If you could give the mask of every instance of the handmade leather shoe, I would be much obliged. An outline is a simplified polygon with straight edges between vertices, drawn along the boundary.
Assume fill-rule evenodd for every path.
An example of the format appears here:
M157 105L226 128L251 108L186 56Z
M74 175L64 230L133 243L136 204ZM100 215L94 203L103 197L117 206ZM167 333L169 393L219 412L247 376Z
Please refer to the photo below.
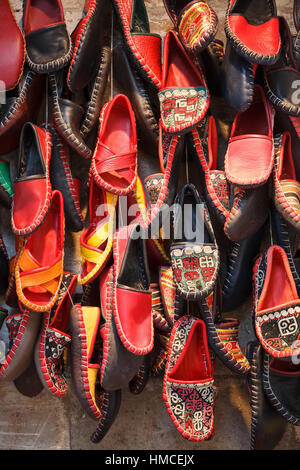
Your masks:
M25 122L31 122L36 123L45 87L45 83L44 76L39 75L25 67L19 83L14 90L6 94L6 104L2 105L0 113L0 155L6 155L18 148L21 131Z
M197 68L192 60L187 54L180 41L175 31L168 31L164 40L163 61L163 66L161 86L158 94L160 103L161 117L161 124L164 131L168 133L175 134L187 133L194 127L199 124L205 115L210 105L210 97L205 78L201 68Z
M300 337L300 302L295 283L290 267L288 259L284 249L277 245L273 245L257 260L253 270L254 288L254 302L255 326L257 337L266 351L274 357L279 358L287 358L300 353L300 345L299 341Z
M276 5L274 0L245 0L228 0L228 7L225 19L225 32L229 41L230 41L240 55L250 62L263 65L275 63L280 53L281 43Z
M251 106L244 112L236 114L232 127L227 150L225 157L225 170L227 179L233 184L242 187L250 188L262 185L267 181L273 168L274 160L273 128L274 118L274 111L265 96L261 85L255 85L254 90L254 97Z
M24 2L23 21L23 25L26 41L26 61L30 68L38 73L52 73L64 68L71 58L72 54L72 43L65 23L63 7L60 0L27 0Z
M182 297L188 300L199 300L209 295L214 288L218 274L220 261L219 252L209 213L205 204L194 185L188 184L182 188L175 201L174 224L174 238L170 250L173 271L176 287Z
M251 189L244 189L236 186L231 188L230 206L229 209L224 226L224 232L229 239L236 242L240 242L254 235L264 224L268 217L269 213L270 198L269 195L269 185L267 184Z
M100 384L105 390L114 391L121 389L126 386L135 377L143 362L144 356L135 354L125 347L120 338L116 325L113 310L114 276L113 265L103 271L100 275L100 291L101 313L101 327L100 331L103 342L103 356L100 371Z
M206 1L202 1L196 0L192 1L164 0L164 4L167 12L175 27L184 46L190 54L194 55L198 54L210 44L216 33L218 22L217 16L214 10L210 7Z
M0 161L0 201L5 207L10 208L12 203L13 195L13 187L10 175L10 165L7 161L1 160Z
M126 95L118 94L109 102L104 106L101 112L97 142L92 159L91 166L91 173L96 183L106 191L119 196L124 196L133 190L136 183L137 175L137 140L135 120L134 114L129 100Z
M240 55L232 45L230 41L227 41L226 46L224 60L222 65L221 78L221 85L224 98L228 106L229 106L238 112L243 112L247 110L252 103L254 92L254 84L256 65L250 62Z
M19 302L26 307L39 312L49 312L57 300L61 285L63 274L64 240L64 212L63 199L61 193L55 189L52 195L50 208L44 221L35 232L28 236L17 255L15 266L15 274L16 290Z
M216 390L214 383L214 366L211 362L204 321L190 315L184 315L174 324L169 342L168 359L165 371L163 386L163 399L174 425L184 438L193 441L203 441L214 435L214 409Z
M68 330L69 314L72 298L77 282L77 274L64 272L62 282L58 297L50 312L44 313L43 324L35 346L34 357L37 372L45 389L58 397L62 397L67 393L68 385L64 372L64 355L71 342L71 337Z
M171 266L161 266L159 270L159 283L162 301L164 309L164 315L169 325L173 327L174 319L174 309L175 297L176 285L174 279L173 271Z
M141 75L152 87L159 88L161 84L161 55L162 41L159 35L150 33L149 21L146 8L143 0L137 2L134 0L113 0L113 4L130 57L138 69Z
M51 184L53 190L58 190L63 194L65 219L67 229L73 232L80 232L83 228L83 217L80 205L80 195L81 181L77 178L73 177L70 166L70 156L69 149L67 145L58 134L53 127L49 125L49 129L51 133L53 144L49 171Z
M211 96L215 96L220 98L224 97L223 96L221 85L221 79L222 65L224 58L224 44L222 40L214 38L210 44L200 53L199 60L203 67L204 73Z
M250 446L250 450L273 450L282 438L287 428L287 423L280 415L269 400L265 392L263 384L263 373L264 351L261 345L257 342L253 341L246 344L246 355L251 365L251 369L246 378L246 383L249 395L251 411L251 423Z
M29 235L33 232L41 225L45 218L50 206L52 190L50 179L49 170L52 146L52 140L50 131L45 128L27 122L23 127L20 138L18 162L17 167L17 175L14 186L14 193L11 216L12 231L19 236L25 236Z
M1 61L0 72L1 80L5 85L5 91L14 89L20 80L23 72L25 57L25 39L13 13L9 0L3 0L1 7L1 24L2 26L0 34L0 41L2 53L1 54Z
M143 362L134 378L129 382L128 386L129 390L132 394L137 395L141 394L144 390L148 382L150 376L151 364L151 354L149 354L145 356L144 355Z
M300 231L300 185L297 180L293 157L291 141L291 135L287 132L274 137L275 147L275 159L273 173L273 195L275 207L288 223L298 232Z
M150 280L145 241L143 235L141 226L136 223L131 226L124 226L118 229L114 237L113 251L114 261L113 313L118 333L123 344L128 350L137 355L146 355L153 349L154 339L154 334L152 314L152 298L150 289Z
M32 359L35 342L40 328L41 322L40 313L32 311L28 309L24 309L18 313L14 313L6 318L6 324L9 334L9 340L8 349L6 353L5 359L0 368L0 380L11 381L15 380L20 375L24 372L29 365Z
M299 356L294 356L289 359L281 359L275 358L266 353L264 354L263 371L263 382L264 390L270 402L276 411L282 417L288 422L294 425L300 426L300 408L298 398L298 392L300 385L300 377Z
M267 97L275 108L278 110L293 116L300 116L300 107L295 98L295 84L299 83L300 77L300 71L298 71L293 51L293 45L291 33L289 25L284 17L279 17L280 32L282 40L282 48L280 56L274 65L266 67L264 67L264 85Z

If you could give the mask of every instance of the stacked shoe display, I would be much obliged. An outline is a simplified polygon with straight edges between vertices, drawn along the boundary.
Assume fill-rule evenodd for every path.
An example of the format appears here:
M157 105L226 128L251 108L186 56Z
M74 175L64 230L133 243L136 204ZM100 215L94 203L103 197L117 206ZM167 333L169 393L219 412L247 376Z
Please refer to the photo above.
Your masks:
M209 1L160 0L174 27L161 36L151 32L145 0L86 0L81 17L71 35L67 29L62 0L24 0L21 24L17 23L9 0L4 1L0 21L3 27L0 37L5 53L0 59L0 80L6 84L5 101L0 110L0 203L8 213L10 222L9 253L0 235L0 289L6 314L0 317L0 328L7 329L8 339L0 371L0 382L13 382L20 394L34 398L44 390L61 399L72 388L79 406L96 424L90 441L98 444L116 424L125 387L134 395L141 394L152 376L161 381L161 400L177 434L190 441L200 442L212 439L218 431L216 421L222 376L217 373L219 364L244 381L251 411L249 449L276 449L288 424L300 425L300 368L300 274L299 270L300 192L298 155L300 108L292 89L300 74L298 43L300 4L295 0L293 14L297 34L293 36L286 18L278 16L275 0L228 0L225 22L226 46L217 38L218 18ZM247 321L251 328L242 328Z

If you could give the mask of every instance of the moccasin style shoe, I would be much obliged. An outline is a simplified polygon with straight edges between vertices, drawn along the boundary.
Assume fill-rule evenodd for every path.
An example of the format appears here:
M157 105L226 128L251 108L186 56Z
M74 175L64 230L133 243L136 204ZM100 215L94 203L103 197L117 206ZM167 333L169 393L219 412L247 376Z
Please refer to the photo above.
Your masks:
M279 21L277 17L277 12L276 5L274 0L228 0L228 7L225 19L225 32L228 39L240 55L250 62L263 65L273 64L277 61L281 47L281 41L279 29Z
M274 120L274 110L265 96L261 85L255 85L253 101L251 105L245 112L237 113L233 122L231 133L225 158L225 169L227 180L235 185L248 188L255 187L262 185L267 181L273 168L274 160L273 128Z
M77 178L73 177L70 165L70 155L68 146L59 135L52 126L49 125L49 129L51 133L53 144L49 172L52 189L60 191L63 194L65 219L67 229L73 232L80 232L83 228L83 221L84 221L80 205L80 195L81 181Z
M150 33L149 21L146 8L143 0L138 1L134 0L113 0L114 8L120 23L121 29L130 57L142 76L152 87L159 88L161 84L161 53L162 45L161 36Z
M276 110L280 111L287 114L295 116L300 116L300 107L295 98L295 85L300 81L300 72L297 68L297 64L295 60L293 49L293 42L289 25L284 17L279 17L280 32L282 41L282 49L278 60L274 65L263 68L264 74L264 87L268 98Z
M71 368L72 380L77 398L83 409L92 419L100 421L97 429L97 433L94 437L93 442L99 442L109 430L119 410L121 398L121 390L113 391L106 391L101 388L99 384L99 371L101 362L102 346L101 339L99 335L100 319L100 307L85 307L77 304L71 309L70 318L71 334L72 338L71 347Z
M103 354L100 371L100 383L104 390L113 391L119 390L126 386L136 375L143 363L144 356L135 354L125 347L120 338L115 321L113 310L114 280L114 272L113 265L103 271L100 275L100 289L101 321L100 332L103 343ZM141 312L138 309L137 313Z
M168 31L164 40L163 61L162 80L158 95L160 103L161 119L162 130L170 134L179 134L186 133L199 124L208 110L210 103L210 95L202 69L197 67L187 53L181 43L175 31Z
M193 1L164 0L164 4L167 12L171 19L179 35L181 41L189 53L194 55L198 54L210 44L216 34L218 22L217 16L214 10L210 7L206 1L193 0Z
M37 230L27 237L25 242L17 254L14 270L17 296L20 303L29 309L40 312L49 312L57 300L59 293L63 276L64 240L64 212L63 199L61 193L55 190L52 195L50 207L44 222L39 226Z
M38 115L41 105L45 88L45 77L34 72L25 67L24 71L19 83L13 90L6 94L6 103L1 106L0 115L0 155L5 155L13 151L18 148L20 136L23 127L26 122L37 122Z
M72 298L77 282L77 275L72 273L64 273L62 282L58 298L51 311L44 314L43 323L38 339L35 346L34 357L37 372L45 389L52 393L56 396L61 397L66 394L68 387L67 381L64 372L64 355L65 351L70 345L71 337L68 331L69 314Z
M211 361L204 321L189 315L184 315L174 324L169 342L168 359L164 375L163 390L163 399L174 425L184 438L193 441L201 441L206 440L214 434L214 408L216 392L213 375L214 367Z
M300 375L299 356L295 356L289 359L281 359L275 358L266 353L264 354L263 371L263 384L264 390L270 402L278 414L291 424L299 426L300 424L300 407L298 398L300 387Z
M28 309L24 309L18 313L14 313L6 318L6 324L9 335L8 351L6 353L5 359L0 368L0 380L13 381L23 373L29 365L32 360L35 342L41 325L41 316L39 312L35 312Z
M257 342L253 341L246 345L246 355L251 365L250 373L246 377L246 383L249 395L251 411L251 423L250 446L250 450L273 450L282 438L287 428L287 423L273 406L265 392L263 384L263 373L264 351L261 345Z
M291 141L291 136L287 131L282 134L274 137L275 149L275 159L273 173L273 195L275 207L287 222L298 232L300 231L300 185L297 180L293 157Z
M188 300L199 300L209 295L214 289L219 270L220 260L219 251L207 207L201 198L195 186L191 184L187 184L182 188L175 201L174 226L174 239L171 245L170 252L172 266L176 287L182 297Z
M31 123L26 123L23 127L21 134L19 146L19 152L17 168L17 176L14 185L14 193L11 214L12 231L18 236L27 236L31 234L40 227L44 220L50 207L52 190L50 179L49 170L52 146L52 140L50 131L45 128L40 127Z
M257 337L266 351L272 356L276 358L289 358L300 353L300 301L295 283L287 256L283 248L277 245L273 245L257 260L253 270L254 288L254 302L255 326Z
M26 61L30 68L36 72L42 74L55 72L65 67L72 57L72 46L71 39L68 33L64 17L64 13L62 4L60 0L24 0L23 23L23 27L26 40Z
M96 183L103 189L119 196L124 196L131 192L136 184L137 176L137 139L135 117L129 100L126 95L118 94L109 102L104 106L101 112L97 142L91 164L91 173Z
M145 241L143 235L141 226L137 224L120 227L115 234L113 247L114 267L113 308L113 313L118 333L123 344L129 351L137 355L146 355L153 349L154 341L154 333L152 313L152 297L150 289L150 280Z
M10 175L10 164L4 160L0 160L0 203L4 205L5 207L10 208L12 203L13 195L13 187Z
M1 54L1 61L0 72L1 80L5 85L5 91L14 89L20 80L23 72L25 57L25 39L15 17L11 6L9 0L3 0L1 7L1 30L0 34Z
M82 233L80 237L81 262L82 266L78 281L81 284L86 284L92 282L100 273L107 263L112 253L114 231L116 227L116 213L118 201L118 196L105 191L96 184L93 178L89 179L89 225Z

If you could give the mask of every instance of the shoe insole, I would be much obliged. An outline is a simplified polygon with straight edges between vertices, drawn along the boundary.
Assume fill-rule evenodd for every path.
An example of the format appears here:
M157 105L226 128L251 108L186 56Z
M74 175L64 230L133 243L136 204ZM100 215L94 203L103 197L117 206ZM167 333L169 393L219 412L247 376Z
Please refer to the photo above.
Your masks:
M235 131L233 137L250 134L251 135L268 135L268 126L266 114L264 105L260 102L254 102L246 112L240 113L237 123Z
M272 1L268 0L237 0L234 7L232 8L231 13L234 14L243 15L247 20L251 24L258 25L263 23L274 16L275 12L272 3Z
M34 132L31 127L26 129L24 136L24 144L22 160L25 161L25 165L23 171L20 176L21 177L40 176L45 174L45 169L41 161L40 155L40 151L37 146L37 142L34 135Z
M31 32L54 24L62 21L62 17L60 9L57 0L31 0L30 2L27 20L26 29L27 34Z

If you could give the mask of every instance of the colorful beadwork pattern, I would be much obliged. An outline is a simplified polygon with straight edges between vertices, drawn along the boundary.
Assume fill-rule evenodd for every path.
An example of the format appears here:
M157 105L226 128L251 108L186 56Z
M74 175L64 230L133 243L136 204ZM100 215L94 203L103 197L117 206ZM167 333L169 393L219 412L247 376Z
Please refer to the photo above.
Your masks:
M216 16L206 2L200 2L192 3L190 7L185 10L180 20L178 27L178 32L182 41L188 49L193 50L199 48L201 49L207 42L207 37L209 32L213 33L216 27Z

